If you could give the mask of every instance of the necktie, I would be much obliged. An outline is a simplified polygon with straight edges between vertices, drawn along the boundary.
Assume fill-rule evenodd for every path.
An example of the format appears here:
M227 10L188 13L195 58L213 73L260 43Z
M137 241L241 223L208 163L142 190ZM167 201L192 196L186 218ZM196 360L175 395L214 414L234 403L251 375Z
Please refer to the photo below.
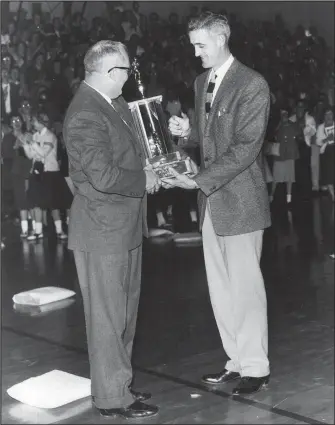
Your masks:
M210 111L213 98L213 93L215 86L216 75L213 71L211 77L211 78L208 84L206 95L206 101L205 105L206 119L208 119L209 113Z

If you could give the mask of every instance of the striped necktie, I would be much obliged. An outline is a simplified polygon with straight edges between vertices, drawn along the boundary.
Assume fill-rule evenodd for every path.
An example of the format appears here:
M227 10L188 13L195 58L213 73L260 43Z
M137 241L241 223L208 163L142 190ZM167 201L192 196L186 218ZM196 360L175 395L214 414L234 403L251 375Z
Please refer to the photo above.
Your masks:
M211 77L211 78L208 84L206 96L205 110L206 114L206 119L208 119L209 113L210 111L213 98L213 94L215 86L216 75L213 71Z

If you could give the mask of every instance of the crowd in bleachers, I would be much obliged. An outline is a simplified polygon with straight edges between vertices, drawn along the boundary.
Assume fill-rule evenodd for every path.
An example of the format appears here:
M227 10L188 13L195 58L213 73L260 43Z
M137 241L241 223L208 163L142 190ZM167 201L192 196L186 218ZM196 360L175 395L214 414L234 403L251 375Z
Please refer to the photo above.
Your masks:
M56 232L60 239L66 238L66 210L69 206L71 196L64 182L68 180L67 159L62 140L62 120L68 105L84 76L83 57L88 47L100 39L111 39L123 42L127 45L131 58L138 57L147 97L162 94L166 117L183 111L193 120L193 83L196 76L203 70L188 39L186 28L188 18L207 8L196 3L190 5L189 16L182 17L173 12L165 20L156 12L142 15L139 2L106 2L107 15L94 17L90 23L82 12L71 13L68 6L64 7L64 17L53 17L48 13L37 12L29 20L23 8L2 27L1 41L2 57L1 77L2 81L1 111L2 129L2 167L3 213L21 220L21 236L36 239L43 234L43 211L52 211ZM334 152L334 121L332 109L334 102L334 54L316 28L304 28L299 24L292 32L279 14L269 21L251 20L244 23L228 11L221 10L229 19L231 30L230 49L236 58L262 74L268 82L271 92L271 111L265 143L267 181L272 184L270 199L274 199L277 183L287 183L287 203L291 202L296 193L304 197L325 189L334 200L333 170ZM197 219L194 196L177 189L168 192L163 190L150 198L151 226L171 228L172 219L175 231L195 230ZM134 79L130 78L124 88L124 97L128 102L139 97ZM199 161L197 140L191 140L185 148L195 160ZM56 199L47 192L57 187L62 195ZM49 177L42 186L38 175L49 172ZM43 158L54 156L49 170ZM35 145L34 154L28 145ZM42 169L38 172L38 163L42 163ZM291 193L294 181L296 190Z

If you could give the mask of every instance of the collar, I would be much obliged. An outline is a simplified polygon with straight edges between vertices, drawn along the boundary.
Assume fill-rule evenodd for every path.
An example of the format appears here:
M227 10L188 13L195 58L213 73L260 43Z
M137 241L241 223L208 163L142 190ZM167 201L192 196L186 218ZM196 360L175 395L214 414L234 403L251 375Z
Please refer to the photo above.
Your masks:
M84 83L97 92L111 105L112 103L111 104L111 99L106 95L100 91L89 84L84 80Z
M215 71L216 77L217 77L216 80L222 81L222 80L230 67L234 59L233 55L231 53L230 55L226 61ZM214 72L213 68L212 67L210 78L211 78L213 72Z

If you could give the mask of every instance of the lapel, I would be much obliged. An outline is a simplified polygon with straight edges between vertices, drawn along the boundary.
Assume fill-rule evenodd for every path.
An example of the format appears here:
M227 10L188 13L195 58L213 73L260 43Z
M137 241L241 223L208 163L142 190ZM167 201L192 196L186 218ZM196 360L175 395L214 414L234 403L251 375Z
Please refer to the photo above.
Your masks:
M208 119L205 123L205 127L204 131L209 128L211 124L217 113L217 108L220 103L224 98L226 93L230 93L234 89L236 89L236 72L240 63L235 58L223 79L218 89L211 107ZM202 104L205 105L205 100ZM205 111L205 106L203 106L203 107ZM204 86L207 87L207 85ZM206 91L205 94L206 97ZM208 77L206 80L207 81Z
M204 133L206 122L206 114L205 107L207 92L208 81L209 77L210 71L206 71L208 72L202 74L202 80L199 81L200 91L199 101L200 101L199 109L200 127L200 132L202 136Z
M138 150L139 140L133 124L133 119L129 110L127 104L121 96L118 100L114 102L114 107L105 100L99 93L84 82L82 82L79 90L81 90L84 97L89 96L93 97L99 104L101 108L106 115L110 117L111 121L118 124L118 126L128 132L131 136L131 140L136 149ZM126 115L128 111L129 115Z

